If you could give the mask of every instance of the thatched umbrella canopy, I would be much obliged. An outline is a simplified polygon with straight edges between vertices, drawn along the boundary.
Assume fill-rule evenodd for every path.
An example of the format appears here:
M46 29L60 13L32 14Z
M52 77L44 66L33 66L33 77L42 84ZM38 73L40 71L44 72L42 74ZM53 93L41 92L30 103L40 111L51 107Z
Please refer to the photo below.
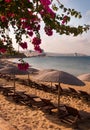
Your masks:
M90 82L90 73L86 73L88 74L83 74L78 76L79 79L83 81L87 81Z
M85 85L84 82L83 82L76 77L66 72L62 71L55 70L57 71L50 71L46 73L46 72L42 74L38 74L35 79L39 81L48 82L54 82L58 83L58 87L59 85L58 90L58 110L59 112L60 100L60 87L61 83L66 84L72 85L83 86Z
M14 79L13 77L14 83L14 94L15 92L15 87L16 89L15 84L15 75L22 75L29 74L29 72L27 71L19 70L17 66L11 65L13 66L8 67L10 66L3 67L5 68L0 69L0 73L5 74L13 75Z
M15 92L15 75L28 75L28 81L30 79L29 74L35 73L39 71L38 70L34 68L31 67L27 70L22 70L18 69L17 64L15 63L10 63L12 62L8 63L5 67L4 65L2 69L0 69L0 73L5 74L13 75L14 77L13 81L14 79L14 94Z
M38 74L44 74L48 72L52 72L57 70L53 69L42 69L44 70L40 70L39 69Z

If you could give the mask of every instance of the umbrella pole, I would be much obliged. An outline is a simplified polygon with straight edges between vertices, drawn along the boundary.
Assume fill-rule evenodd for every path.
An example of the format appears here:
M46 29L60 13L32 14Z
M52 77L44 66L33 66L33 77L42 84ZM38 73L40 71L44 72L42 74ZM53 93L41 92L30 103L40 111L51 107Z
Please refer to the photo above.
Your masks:
M60 82L58 85L58 113L60 110Z
M51 90L52 88L52 81L51 83Z
M15 94L15 73L14 76L14 80L13 78L14 82L14 96Z

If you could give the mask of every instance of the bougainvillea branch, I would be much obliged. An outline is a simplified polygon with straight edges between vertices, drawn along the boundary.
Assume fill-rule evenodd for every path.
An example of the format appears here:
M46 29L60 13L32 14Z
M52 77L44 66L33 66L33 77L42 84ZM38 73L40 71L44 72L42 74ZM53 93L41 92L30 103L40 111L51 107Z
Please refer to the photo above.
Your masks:
M7 41L8 42L7 36L5 34L5 29L10 30L10 25L14 30L16 41L20 46L22 41L22 35L26 35L26 37L30 38L31 43L34 45L35 50L40 51L40 46L41 42L40 33L41 24L39 24L43 21L44 22L44 26L43 28L46 34L46 35L51 36L53 35L53 30L54 30L61 35L64 34L68 35L72 34L75 36L79 35L77 34L82 34L83 32L88 30L90 28L87 26L83 26L73 27L67 26L67 22L71 21L70 20L70 16L81 17L81 14L73 9L68 9L63 6L59 1L60 0L56 0L59 4L59 6L55 6L57 5L53 3L53 0L0 0L0 29L1 39L3 39ZM58 13L60 9L64 11L64 13L60 14ZM22 48L24 47L26 48L24 45ZM25 45L27 43L23 44ZM65 12L65 16L64 14Z
M42 27L45 32L46 35L50 36L54 35L54 31L55 32L61 35L65 34L67 35L71 35L69 34L76 36L88 30L89 30L90 25L85 25L83 26L79 25L76 27L72 27L67 24L68 23L69 23L71 17L73 16L76 18L80 18L82 17L80 12L77 12L76 10L64 7L59 1L60 0L56 0L54 4L54 1L52 0L0 0L0 39L2 42L1 46L2 45L6 45L4 46L8 48L10 45L11 44L12 46L12 40L8 34L6 34L6 30L8 30L8 32L10 32L12 27L13 29L16 41L16 43L20 45L23 49L27 49L28 46L26 41L23 41L23 40L22 36L25 35L26 37L26 38L30 39L31 44L33 45L35 50L39 52L42 52L42 50L40 47L40 45L42 42L40 31L42 24L43 21L44 25L43 27Z

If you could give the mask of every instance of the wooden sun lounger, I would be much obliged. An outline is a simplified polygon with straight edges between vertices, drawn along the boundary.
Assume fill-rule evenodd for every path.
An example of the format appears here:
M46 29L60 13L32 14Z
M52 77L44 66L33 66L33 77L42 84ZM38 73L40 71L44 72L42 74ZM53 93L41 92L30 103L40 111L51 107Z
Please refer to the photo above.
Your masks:
M89 101L90 101L90 94L87 93L87 92L79 90L80 97L81 97L86 100Z
M7 95L13 94L14 90L13 92L14 88L15 87L6 86L4 87L3 85L2 89L2 93L6 96L9 96Z
M0 92L3 92L4 89L2 85L0 85Z
M42 109L44 111L50 114L52 114L52 110L58 108L50 101L52 100L46 99L41 98L42 102L43 100L44 105Z
M25 100L24 101L25 105L27 105L31 107L31 106L40 108L40 106L41 108L44 104L38 96L31 94L25 94L23 95L27 97L23 99Z
M71 93L70 93L72 96L80 99L80 95L79 95L78 91L77 91L73 88L69 87L69 89Z
M16 91L15 94L8 96L12 98L12 102L13 101L16 103L26 105L30 107L35 106L36 101L34 100L35 96L31 96L27 94L25 94L25 91Z
M80 120L81 120L81 116L78 110L75 108L65 105L64 104L66 111L66 115L62 116L63 117L60 117L61 122L63 122L71 125L75 124L73 125L77 125L79 119Z
M68 95L66 96L70 95L70 90L68 89L64 89L60 86L59 85L60 89L61 95ZM58 89L58 85L55 84L56 88L57 89Z

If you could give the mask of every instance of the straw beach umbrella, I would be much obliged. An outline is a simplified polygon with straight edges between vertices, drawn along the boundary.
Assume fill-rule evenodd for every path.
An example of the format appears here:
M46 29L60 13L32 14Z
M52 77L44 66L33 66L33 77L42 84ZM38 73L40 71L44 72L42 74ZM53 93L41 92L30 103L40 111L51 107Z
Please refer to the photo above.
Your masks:
M45 73L41 74L43 75L40 74L36 76L36 80L40 81L49 82L54 82L58 83L58 110L59 112L60 100L60 87L61 83L66 84L72 85L83 86L85 85L83 82L76 77L70 74L63 71L59 71L58 70L49 72Z
M48 72L52 72L56 70L54 69L42 69L44 70L39 70L38 73L40 75L44 74ZM52 86L52 81L51 83L51 88Z
M14 87L14 94L15 92L15 87L16 89L15 84L15 75L28 75L28 82L30 78L29 74L33 74L38 72L38 70L34 68L31 67L27 70L22 70L18 69L17 65L15 64L7 64L5 68L5 65L1 70L0 68L0 73L5 74L13 75Z
M90 82L90 73L86 73L88 74L83 74L78 76L79 79L83 81L87 81Z
M15 93L15 75L22 75L29 74L29 72L27 71L20 70L16 67L18 66L11 65L13 66L8 67L10 66L3 67L5 68L0 69L0 73L5 74L13 75L14 87L14 95Z
M38 74L46 74L44 73L55 71L55 69L42 69L44 70L40 70L39 69Z

